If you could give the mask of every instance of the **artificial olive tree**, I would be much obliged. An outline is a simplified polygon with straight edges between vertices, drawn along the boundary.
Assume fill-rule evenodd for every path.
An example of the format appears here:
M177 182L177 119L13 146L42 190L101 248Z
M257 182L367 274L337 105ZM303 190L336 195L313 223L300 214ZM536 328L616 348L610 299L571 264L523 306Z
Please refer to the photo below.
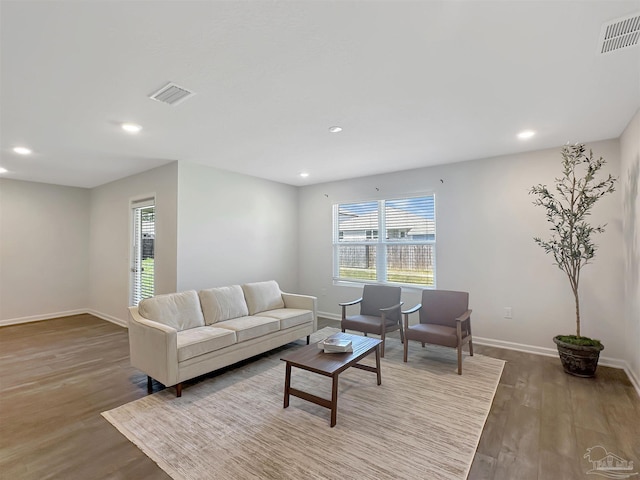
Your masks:
M597 247L592 238L593 234L604 232L605 225L592 226L587 220L592 208L600 198L615 191L614 184L618 180L610 175L599 181L597 175L606 162L602 157L595 159L591 150L587 156L584 144L566 145L562 148L562 176L555 179L555 186L550 189L545 185L541 184L532 187L529 193L537 197L533 204L544 208L547 220L551 225L551 236L547 241L537 237L533 240L544 249L547 254L552 254L556 264L568 277L575 300L577 343L581 343L580 318L579 285L581 269L594 258Z

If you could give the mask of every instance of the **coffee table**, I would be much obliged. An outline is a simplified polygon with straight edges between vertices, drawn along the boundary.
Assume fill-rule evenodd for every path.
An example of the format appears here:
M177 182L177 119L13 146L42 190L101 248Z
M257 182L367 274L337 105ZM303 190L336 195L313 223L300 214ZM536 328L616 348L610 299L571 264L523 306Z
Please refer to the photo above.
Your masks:
M335 427L337 416L338 378L339 374L348 368L352 367L377 373L377 384L381 385L380 353L379 348L381 340L373 338L343 333L337 333L331 336L352 341L353 352L343 353L324 353L315 343L301 348L285 355L280 359L286 362L286 369L284 395L284 408L288 408L290 395L298 397L331 410L330 426ZM291 387L291 370L292 366L332 378L332 393L331 400L326 399L298 389ZM376 358L376 367L356 363L375 351Z

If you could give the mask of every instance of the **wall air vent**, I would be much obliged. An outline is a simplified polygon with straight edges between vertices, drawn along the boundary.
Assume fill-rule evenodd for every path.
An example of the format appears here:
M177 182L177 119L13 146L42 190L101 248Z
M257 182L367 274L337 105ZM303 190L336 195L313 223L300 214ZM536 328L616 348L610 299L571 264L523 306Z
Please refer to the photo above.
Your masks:
M598 53L604 54L638 45L640 38L640 13L636 13L606 23L602 25L598 46Z
M170 82L159 90L149 95L149 98L164 103L171 105L177 105L191 96L195 95L195 93L185 88Z

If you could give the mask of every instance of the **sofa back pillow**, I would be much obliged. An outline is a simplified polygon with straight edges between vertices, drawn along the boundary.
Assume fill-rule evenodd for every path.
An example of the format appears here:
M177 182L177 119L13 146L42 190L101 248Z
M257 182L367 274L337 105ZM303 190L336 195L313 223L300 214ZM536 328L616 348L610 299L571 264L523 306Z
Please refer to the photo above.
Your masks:
M210 325L220 321L228 320L245 316L249 314L242 288L238 285L232 285L223 287L200 290L199 295L206 325Z
M138 306L138 311L142 317L159 322L180 331L205 325L199 299L196 290L160 295L145 299L140 302Z
M278 283L274 280L262 282L250 283L242 285L242 287L250 315L254 315L261 312L280 308L284 308L284 303Z

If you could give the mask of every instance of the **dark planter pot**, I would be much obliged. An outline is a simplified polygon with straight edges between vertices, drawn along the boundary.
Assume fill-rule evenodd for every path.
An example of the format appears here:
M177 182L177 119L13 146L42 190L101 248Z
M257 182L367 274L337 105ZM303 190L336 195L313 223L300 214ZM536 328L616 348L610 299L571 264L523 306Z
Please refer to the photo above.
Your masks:
M564 371L569 374L581 377L593 377L596 372L600 351L605 347L601 345L597 346L584 346L571 344L561 341L558 337L554 337L553 341L556 344Z

